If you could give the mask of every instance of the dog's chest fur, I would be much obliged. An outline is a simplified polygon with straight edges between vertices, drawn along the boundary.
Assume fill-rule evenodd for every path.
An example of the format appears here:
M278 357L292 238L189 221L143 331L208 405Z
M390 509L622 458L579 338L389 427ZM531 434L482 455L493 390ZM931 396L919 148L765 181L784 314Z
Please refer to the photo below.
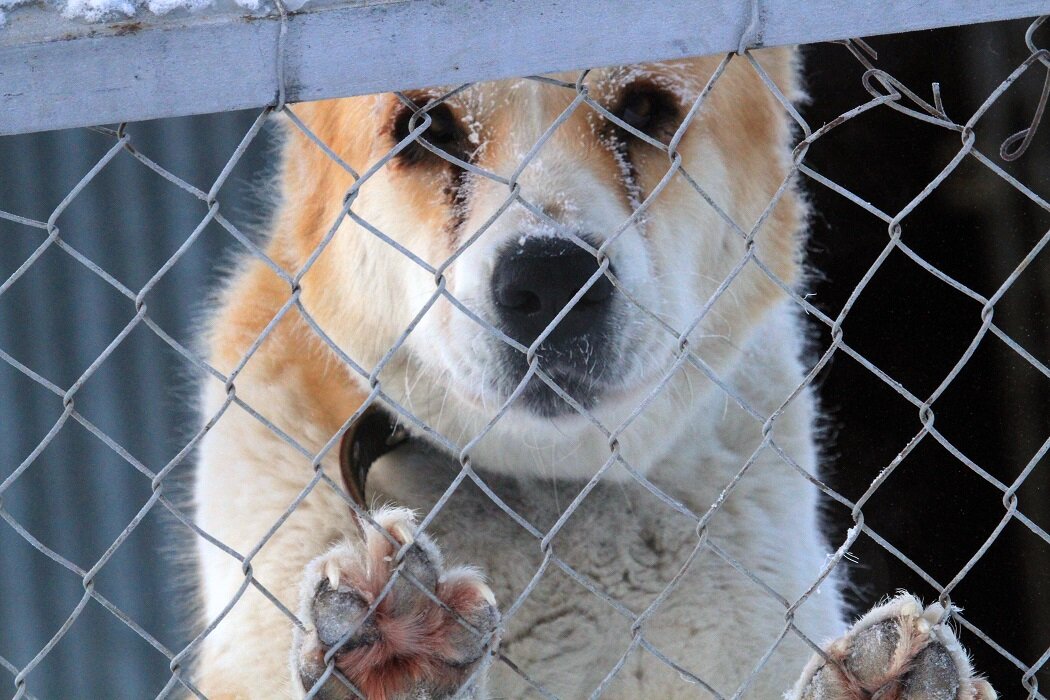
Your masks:
M599 483L559 526L559 521L586 484L531 477L518 479L479 471L478 475L503 503L529 525L521 524L468 478L455 491L428 528L453 564L474 564L485 572L503 611L511 614L500 651L538 684L558 697L588 697L618 664L622 664L602 697L712 697L687 674L675 671L666 661L681 665L725 696L731 696L748 675L726 669L751 668L776 641L786 626L784 606L698 538L696 520L673 509L637 482ZM369 498L381 502L387 500L428 513L460 470L446 458L421 450L399 450L376 464L369 482ZM739 530L770 526L754 518L741 524L739 511L711 521L711 541L738 562L755 570L787 595L801 593L797 562L777 561L775 550ZM809 652L790 632L752 680L748 697L776 698ZM491 697L540 697L506 664L496 663L489 684ZM830 634L828 615L799 614L816 634ZM558 525L546 548L542 539ZM737 501L726 503L727 510L736 510Z

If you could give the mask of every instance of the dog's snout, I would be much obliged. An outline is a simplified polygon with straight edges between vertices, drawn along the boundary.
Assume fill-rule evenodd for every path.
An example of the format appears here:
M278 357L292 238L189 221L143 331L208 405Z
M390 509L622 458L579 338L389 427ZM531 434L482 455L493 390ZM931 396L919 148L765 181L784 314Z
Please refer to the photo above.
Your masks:
M520 342L531 343L555 318L587 283L599 268L596 257L570 240L553 238L532 238L506 249L500 256L492 275L492 291L498 315L505 331ZM550 339L574 337L592 331L606 319L614 285L602 274L587 290L557 326Z

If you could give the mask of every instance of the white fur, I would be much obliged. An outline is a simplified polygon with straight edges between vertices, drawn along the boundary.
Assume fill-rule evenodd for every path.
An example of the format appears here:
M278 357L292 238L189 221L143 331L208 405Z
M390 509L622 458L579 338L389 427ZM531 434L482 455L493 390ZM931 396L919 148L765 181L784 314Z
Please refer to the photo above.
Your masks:
M732 397L688 363L678 369L639 416L632 415L673 365L682 332L746 252L744 241L704 202L679 181L607 249L618 278L635 299L675 332L626 302L614 350L625 359L593 416L617 433L620 453L632 470L615 463L553 541L553 552L635 615L644 611L684 566L697 542L696 523L650 494L631 475L633 469L697 515L706 513L763 441L762 423L736 404L736 398L769 417L802 381L801 332L791 304L759 301L760 270L747 265L688 338L690 347L731 389ZM286 515L314 474L311 461L238 406L232 405L202 443L196 491L199 525L245 556L277 524L281 525L251 561L256 579L290 610L295 610L302 573L310 560L355 532L346 504L322 482ZM706 547L641 631L646 640L728 698L746 681L748 697L775 698L790 686L811 653L791 629L780 601ZM704 537L791 604L816 580L829 555L818 524L817 490L769 447L761 450L709 522ZM303 278L303 303L319 319L329 319L324 331L367 370L375 366L435 291L433 276L354 222L346 221L323 255L343 263L323 279ZM382 389L442 435L462 446L483 430L505 398L490 386L496 340L444 299L438 301L378 376ZM565 136L556 134L518 178L521 195L556 214L561 230L515 204L445 272L448 290L483 319L493 318L485 290L499 247L522 236L565 235L568 229L608 239L630 215L631 198L618 195L621 175L579 168ZM503 645L509 657L565 698L589 695L632 643L631 622L550 563L533 592L509 621ZM470 449L472 465L501 489L508 503L545 530L611 454L607 435L579 415L542 418L516 406ZM299 692L285 670L293 623L251 585L204 642L201 654L202 689L219 697L268 697ZM484 568L504 610L514 602L543 559L539 543L467 483L433 525L447 557ZM294 366L255 375L250 361L238 383L238 395L314 454L331 439L312 418L316 400L301 387ZM385 168L361 188L353 208L366 220L436 267L449 253L433 231L423 231L404 215L402 180ZM692 175L744 225L754 220L771 195L727 167L735 158L700 128L685 159ZM395 454L376 466L370 485L378 497L425 511L446 486L457 466L432 453L410 456ZM486 165L506 178L550 123L535 99L537 83L504 85L503 98L486 101L484 88L463 98L479 120L492 110L507 109L515 116L501 160ZM627 660L604 697L695 697L703 694L639 647ZM808 389L799 393L773 424L773 438L805 474L816 472L814 399ZM206 619L216 620L244 586L243 563L202 540L200 546ZM832 575L796 612L792 622L818 643L837 635L844 619L838 579ZM508 196L506 185L476 181L466 231L475 231ZM489 687L495 698L525 696L525 690L497 663ZM347 300L365 300L373 311L364 327L328 312ZM227 394L216 381L203 391L203 413L211 416L223 406ZM340 481L334 453L320 465L333 480ZM681 84L696 94L704 76L693 76ZM751 671L783 635L763 667L751 678ZM770 168L784 160L775 144Z

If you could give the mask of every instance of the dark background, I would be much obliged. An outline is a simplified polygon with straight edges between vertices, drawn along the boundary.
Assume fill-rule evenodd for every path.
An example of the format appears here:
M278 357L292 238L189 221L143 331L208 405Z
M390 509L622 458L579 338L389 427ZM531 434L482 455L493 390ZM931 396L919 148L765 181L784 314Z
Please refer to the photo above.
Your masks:
M91 433L71 420L2 497L0 514L85 570L93 567L152 496L150 479ZM981 326L980 306L895 251L876 274L843 324L844 341L917 396L926 398L949 373ZM995 529L1005 512L1002 493L927 436L864 507L865 522L942 584L952 579ZM134 304L59 249L51 248L0 299L0 349L65 390L82 374L134 316ZM903 224L903 241L939 268L987 298L1050 227L1050 214L969 158ZM58 219L63 239L131 289L138 291L189 236L206 212L203 204L121 152ZM1050 379L990 335L933 407L936 426L957 450L1003 483L1011 484L1050 436ZM175 456L188 439L196 368L142 326L132 331L74 397L75 407L139 463L156 472ZM959 150L959 136L880 107L828 134L811 148L806 163L884 211L895 213L916 195ZM828 437L826 480L854 500L922 428L917 408L841 351L818 378ZM1050 645L1050 545L1013 520L951 595L970 620L1025 664L1033 664ZM877 64L928 99L937 80L949 116L962 122L1025 57L1024 21L876 38ZM168 659L93 600L27 680L35 697L146 697L158 694L170 676ZM179 549L188 532L161 504L151 509L92 582L96 589L169 649L177 651L189 640L179 621L188 599ZM72 613L85 593L81 579L37 551L7 521L0 526L0 657L20 668L29 663ZM0 139L0 209L43 220L114 141L86 129ZM889 239L885 224L828 188L807 181L814 205L811 300L833 317ZM133 141L142 152L203 190L208 189L256 115L237 113L132 124ZM146 298L149 316L181 343L192 345L196 318L237 241L213 222ZM0 361L0 479L6 478L29 456L63 413L63 400ZM1045 71L1037 66L1000 99L978 128L978 147L1044 199L1050 197L1050 125L1045 125L1026 155L1013 164L997 160L999 143L1031 120ZM1050 364L1050 252L1035 260L995 306L994 322L1040 361ZM802 112L814 129L868 98L859 81L863 69L842 46L828 44L805 49L810 104ZM860 609L900 587L936 598L929 585L864 535L853 548L854 601ZM249 148L220 195L224 213L247 230L263 217L264 187L272 146L266 133ZM39 230L0 220L0 280L7 279L45 238ZM1044 530L1050 528L1050 466L1043 460L1018 489L1019 509ZM1004 698L1025 698L1018 669L971 634L963 637ZM176 466L164 489L181 505L188 463ZM852 521L845 508L832 505L828 510L838 542ZM813 321L814 352L827 348L829 332ZM0 669L0 686L14 690L13 673Z
M896 250L877 271L843 324L843 340L921 400L928 398L957 364L981 327L981 305L936 278ZM929 436L910 453L864 507L865 522L941 584L951 581L992 533L1006 513L1002 494ZM1050 228L1050 215L971 157L902 222L902 240L927 261L988 299ZM989 333L970 360L933 405L936 429L963 455L1008 486L1019 476L1050 436L1050 379ZM877 109L843 125L814 144L805 161L816 170L887 213L898 213L945 167L961 146L960 135L886 109ZM1050 544L1013 519L951 595L969 620L1027 665L1033 664L1050 645ZM880 67L932 103L932 82L939 82L947 115L963 124L993 90L1029 53L1023 42L1025 21L871 39ZM830 439L827 481L849 499L856 499L922 428L918 410L858 362L839 351L819 380ZM810 180L815 216L810 262L814 270L815 303L833 318L890 239L887 225L837 193ZM1045 200L1050 194L1050 129L1045 125L1024 156L1009 164L998 157L1000 143L1032 120L1046 70L1029 70L979 122L976 147ZM1042 253L995 304L994 322L1045 366L1050 362L1050 254ZM843 46L821 45L805 51L812 104L803 113L814 129L868 98ZM865 535L852 550L859 561L853 572L860 608L897 588L908 588L928 600L937 598L931 587ZM1017 491L1018 509L1044 530L1050 529L1050 459L1042 459ZM963 635L978 664L1005 698L1026 697L1017 668L972 636ZM826 327L814 322L816 351L825 351L831 339ZM829 508L840 528L853 523L844 507Z

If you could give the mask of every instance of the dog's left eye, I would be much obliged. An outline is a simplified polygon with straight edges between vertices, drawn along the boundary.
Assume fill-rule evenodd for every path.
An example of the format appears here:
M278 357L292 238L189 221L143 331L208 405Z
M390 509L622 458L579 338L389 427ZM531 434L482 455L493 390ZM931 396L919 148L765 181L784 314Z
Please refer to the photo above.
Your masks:
M661 136L663 132L673 128L677 109L673 97L661 89L650 85L635 85L628 88L622 96L618 108L614 112L618 118L634 129L647 135L655 137Z
M460 159L466 159L464 134L455 116L449 107L442 104L432 108L427 112L431 119L431 125L420 135L430 144ZM395 141L401 141L424 120L422 114L412 121L413 111L406 107L397 114L394 125L393 133ZM429 157L434 158L439 157L417 142L412 142L399 155L399 159L413 163L420 162Z

